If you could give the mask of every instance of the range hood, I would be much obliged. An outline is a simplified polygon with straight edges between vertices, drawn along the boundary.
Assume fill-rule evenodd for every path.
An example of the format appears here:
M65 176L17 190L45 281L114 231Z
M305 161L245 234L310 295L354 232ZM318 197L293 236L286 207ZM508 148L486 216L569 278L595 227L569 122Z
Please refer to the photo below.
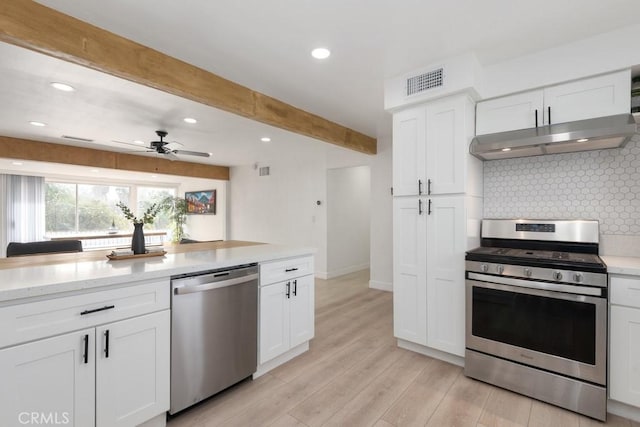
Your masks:
M470 144L470 153L483 160L490 160L585 151L623 147L637 130L636 122L631 113L550 125L534 128L476 136Z

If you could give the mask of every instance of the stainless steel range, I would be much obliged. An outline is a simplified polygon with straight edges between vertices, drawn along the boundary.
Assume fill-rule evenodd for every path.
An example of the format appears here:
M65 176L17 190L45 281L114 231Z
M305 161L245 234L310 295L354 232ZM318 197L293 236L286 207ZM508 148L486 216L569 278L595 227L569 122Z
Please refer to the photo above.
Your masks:
M600 420L606 420L607 384L607 281L606 266L599 257L599 229L597 221L575 220L482 220L481 247L468 252L466 256L466 338L465 375L545 401Z

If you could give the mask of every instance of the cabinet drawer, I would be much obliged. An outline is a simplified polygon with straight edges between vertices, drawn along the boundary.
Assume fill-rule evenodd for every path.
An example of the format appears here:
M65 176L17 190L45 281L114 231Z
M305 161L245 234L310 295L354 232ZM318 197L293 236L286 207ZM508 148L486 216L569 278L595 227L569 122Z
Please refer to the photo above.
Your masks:
M290 279L314 273L313 256L309 256L264 263L260 264L260 286L265 285Z
M610 278L610 300L611 304L622 305L631 307L640 308L640 277L637 278L624 276L612 276Z
M101 324L170 308L170 288L169 279L133 283L123 287L59 298L9 306L0 308L0 323L3 327L0 333L0 348L59 334L95 326Z

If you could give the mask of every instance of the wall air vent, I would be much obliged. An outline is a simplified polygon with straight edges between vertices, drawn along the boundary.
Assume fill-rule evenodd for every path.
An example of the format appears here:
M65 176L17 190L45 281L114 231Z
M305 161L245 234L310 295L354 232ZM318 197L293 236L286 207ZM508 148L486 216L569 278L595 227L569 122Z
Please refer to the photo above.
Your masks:
M443 78L444 80L443 68L438 68L438 69L427 72L407 79L406 94L408 96L420 93L430 89L441 87L443 86Z
M95 140L85 138L72 136L66 135L62 135L62 138L76 141L83 142L92 142Z
M259 176L269 176L270 174L270 169L267 165L266 167L260 167L259 170Z

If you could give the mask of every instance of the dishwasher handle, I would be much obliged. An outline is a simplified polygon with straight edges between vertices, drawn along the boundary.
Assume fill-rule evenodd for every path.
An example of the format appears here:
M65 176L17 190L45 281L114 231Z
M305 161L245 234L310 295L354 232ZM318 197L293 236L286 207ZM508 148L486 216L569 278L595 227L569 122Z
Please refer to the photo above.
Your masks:
M258 277L258 273L252 274L231 279L227 280L207 283L191 286L178 287L174 288L174 295L181 295L200 292L216 289L222 288L248 282L253 280L257 280L259 276Z

